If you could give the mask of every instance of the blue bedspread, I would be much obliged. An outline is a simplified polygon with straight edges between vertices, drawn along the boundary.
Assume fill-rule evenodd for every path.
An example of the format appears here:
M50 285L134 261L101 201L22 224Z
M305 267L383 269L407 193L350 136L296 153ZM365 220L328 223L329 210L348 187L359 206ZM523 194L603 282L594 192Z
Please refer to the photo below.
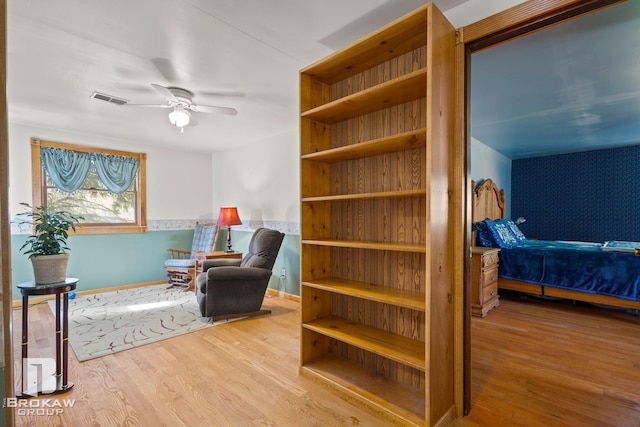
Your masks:
M525 282L595 294L613 296L636 301L640 301L640 256L636 256L631 252L602 250L600 243L528 240L511 249L501 249L500 254L499 273L501 277Z

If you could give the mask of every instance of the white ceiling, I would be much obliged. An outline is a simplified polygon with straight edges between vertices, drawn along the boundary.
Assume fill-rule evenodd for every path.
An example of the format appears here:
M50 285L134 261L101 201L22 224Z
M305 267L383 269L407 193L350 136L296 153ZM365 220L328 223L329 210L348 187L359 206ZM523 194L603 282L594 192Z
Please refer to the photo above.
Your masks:
M640 0L631 0L489 49L474 53L471 60L471 124L473 137L508 157L514 159L640 144Z
M334 0L312 1L290 0L108 0L9 0L7 21L8 107L10 124L57 129L163 147L179 145L188 150L211 151L242 145L298 130L298 70L424 3L418 0ZM237 116L196 113L197 126L188 126L183 134L168 122L168 109L121 107L89 97L95 91L127 99L132 103L153 104L165 102L150 83L183 87L195 92L194 103L232 107L238 110ZM435 3L444 11L470 0L442 0ZM206 92L225 94L214 96Z
M156 147L181 147L186 150L214 151L298 133L298 70L423 4L425 0L325 0L318 2L295 0L8 0L8 102L10 123L136 142ZM472 136L509 157L517 158L640 143L640 0L630 1L472 55ZM167 109L120 107L89 97L95 91L127 99L132 103L153 104L165 102L150 84L181 86L195 92L194 103L237 108L238 116L196 113L197 126L188 126L183 134L169 123ZM455 16L459 5L488 9L483 0L435 0L440 9Z

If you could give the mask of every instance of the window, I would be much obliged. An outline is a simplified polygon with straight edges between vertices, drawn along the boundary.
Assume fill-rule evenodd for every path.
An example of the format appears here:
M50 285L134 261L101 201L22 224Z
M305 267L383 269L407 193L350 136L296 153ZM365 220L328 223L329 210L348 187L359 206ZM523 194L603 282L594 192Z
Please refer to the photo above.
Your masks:
M112 150L48 141L31 138L32 154L33 206L47 205L50 209L65 210L85 218L76 229L78 234L119 233L142 232L146 231L146 154ZM49 162L54 154L69 155L73 158L78 157L84 162L75 177L76 182L64 191L60 187L66 188L68 176L64 176L64 186L60 181L61 177ZM101 166L104 161L111 162L116 161L120 164L130 164L130 169L113 168L113 163L108 163L107 167ZM51 174L47 172L45 163L49 165ZM128 179L122 179L128 174Z

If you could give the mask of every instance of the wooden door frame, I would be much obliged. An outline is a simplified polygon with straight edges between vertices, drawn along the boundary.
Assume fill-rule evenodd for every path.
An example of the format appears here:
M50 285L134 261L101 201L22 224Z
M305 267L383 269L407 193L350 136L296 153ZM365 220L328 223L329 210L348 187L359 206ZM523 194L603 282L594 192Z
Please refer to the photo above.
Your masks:
M0 369L4 369L4 398L15 397L13 366L12 317L11 256L10 258L11 248L8 201L9 164L8 122L6 88L6 55L7 51L6 44L7 34L6 15L6 0L0 0L0 58L0 117L2 124L0 128L0 272L0 308L2 315L0 319L0 339L2 343L2 351ZM4 426L14 426L14 409L6 407L4 411Z
M470 57L472 53L542 29L547 27L626 0L530 0L495 15L458 29L458 37L456 49L456 113L455 160L452 170L454 174L454 186L462 193L453 195L454 202L459 210L453 214L462 219L461 239L455 239L462 244L454 258L456 265L463 266L456 273L457 287L456 304L459 309L455 310L458 335L454 351L458 368L455 372L456 405L458 418L468 414L471 409L471 290L470 278L471 250L470 244L471 234L471 218L470 145L469 125Z

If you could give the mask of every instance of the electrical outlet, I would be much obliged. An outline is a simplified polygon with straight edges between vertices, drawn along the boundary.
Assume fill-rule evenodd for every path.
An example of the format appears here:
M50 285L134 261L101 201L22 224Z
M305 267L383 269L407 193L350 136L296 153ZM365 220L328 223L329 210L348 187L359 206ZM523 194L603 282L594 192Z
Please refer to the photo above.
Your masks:
M280 276L282 280L286 279L286 272L285 268L282 268L281 272L281 276Z

